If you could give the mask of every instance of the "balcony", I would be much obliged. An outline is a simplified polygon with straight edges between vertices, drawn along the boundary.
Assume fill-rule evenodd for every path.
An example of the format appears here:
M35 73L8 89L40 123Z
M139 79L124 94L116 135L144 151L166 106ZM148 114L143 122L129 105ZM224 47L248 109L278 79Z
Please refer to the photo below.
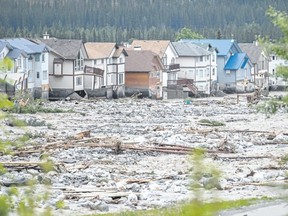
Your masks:
M180 64L170 64L169 67L169 71L174 70L180 70Z

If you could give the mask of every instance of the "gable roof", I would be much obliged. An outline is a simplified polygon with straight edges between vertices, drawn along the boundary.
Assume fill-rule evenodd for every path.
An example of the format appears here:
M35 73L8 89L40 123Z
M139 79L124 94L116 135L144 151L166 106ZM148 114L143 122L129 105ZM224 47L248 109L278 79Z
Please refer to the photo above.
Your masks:
M8 52L10 53L7 54L7 58L8 57L11 59L16 59L21 55L25 56L23 57L28 57L28 55L22 50L15 48L17 49L14 49Z
M128 72L149 72L156 68L157 69L163 69L164 67L158 55L155 53L149 50L127 50L127 53L128 55L125 60L125 71ZM154 63L157 62L158 64Z
M235 46L238 51L241 52L242 52L240 48L235 41L236 40L220 39L182 39L184 40L179 40L181 41L194 43L199 44L211 44L211 46L216 47L218 51L218 54L216 55L222 56L226 56L229 52L233 45L234 46Z
M172 44L175 48L175 49L179 56L187 56L185 57L192 56L190 57L197 56L204 56L209 55L212 53L197 45L192 43L180 42L172 42Z
M47 47L43 44L38 44L31 41L27 39L23 38L13 38L11 39L1 39L0 41L9 43L13 48L16 48L22 50L28 54L32 54L41 53L47 49Z
M131 48L129 49L134 49L134 47L141 47L141 50L149 50L157 54L161 59L165 53L165 52L168 47L170 43L170 41L168 40L133 40L132 44L131 42Z
M224 68L224 70L237 70L241 68L243 69L246 65L249 60L248 56L244 53L236 53L232 55L231 55Z
M257 45L254 43L239 43L239 45L242 51L246 53L250 59L253 64L256 64L259 60L262 53L263 49L261 46Z
M116 43L97 42L96 42L86 42L84 45L85 48L89 59L97 59L108 58L112 54L113 50L116 46Z
M8 42L4 42L0 41L0 52L3 51L3 50L6 46L9 50L13 49L9 44Z
M39 39L40 41L50 47L58 53L67 59L76 59L79 52L81 48L82 44L82 40L78 40L62 39L51 38L49 39Z

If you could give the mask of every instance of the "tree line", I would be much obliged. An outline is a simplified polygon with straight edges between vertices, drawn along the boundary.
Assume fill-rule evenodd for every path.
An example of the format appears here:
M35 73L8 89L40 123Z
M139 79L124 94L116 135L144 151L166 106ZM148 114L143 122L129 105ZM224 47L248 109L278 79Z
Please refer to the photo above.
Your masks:
M288 6L285 0L264 0L260 1L242 0L140 0L36 0L1 0L0 15L0 37L41 37L44 32L48 32L52 36L60 38L82 39L84 41L103 41L126 42L134 38L141 39L165 39L174 41L177 33L184 27L191 29L207 38L232 38L236 39L240 42L252 42L259 35L263 36L268 35L272 38L280 38L281 32L273 26L267 17L266 12L270 5L277 9L284 11L288 11Z

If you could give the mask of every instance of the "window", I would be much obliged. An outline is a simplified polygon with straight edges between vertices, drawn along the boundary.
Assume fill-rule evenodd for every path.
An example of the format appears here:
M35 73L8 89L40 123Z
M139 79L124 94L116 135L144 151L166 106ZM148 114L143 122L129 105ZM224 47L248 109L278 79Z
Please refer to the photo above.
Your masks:
M35 62L39 62L40 60L40 54L36 54L35 57Z
M206 59L208 62L209 60L209 56L207 54Z
M83 70L84 66L83 67L84 63L84 60L80 52L79 52L77 56L77 59L73 62L75 62L75 70L79 70L77 71L82 70Z
M81 86L82 84L82 77L76 77L76 84L77 86Z
M118 79L119 77L119 84L124 84L124 74L122 73L120 73Z
M209 74L209 69L206 69L206 76L209 77L210 73Z
M200 62L203 62L203 56L200 56Z
M62 75L62 64L60 63L54 63L54 74L57 75Z
M198 72L198 76L199 78L203 78L204 77L203 70L204 69L199 69Z
M122 63L123 61L123 59L121 58L119 58L119 63Z
M40 77L40 72L37 72L36 74L36 78L39 79Z
M18 68L21 68L22 66L22 62L21 58L18 58L17 60L17 64Z
M42 54L42 62L45 62L45 54Z
M212 62L215 62L215 54L213 52L212 58Z
M215 68L213 68L212 70L212 74L214 77L215 73Z
M47 70L44 70L43 73L43 80L47 80L48 78Z

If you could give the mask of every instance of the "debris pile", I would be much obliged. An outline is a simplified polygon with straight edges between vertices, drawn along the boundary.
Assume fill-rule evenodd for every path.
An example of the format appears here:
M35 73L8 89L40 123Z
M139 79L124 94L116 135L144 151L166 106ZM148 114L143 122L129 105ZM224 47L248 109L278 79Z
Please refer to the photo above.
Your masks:
M193 165L191 161L191 152L196 148L203 148L206 152L206 160L210 163L216 165L222 173L221 179L217 181L209 175L202 177L199 183L208 199L211 195L208 190L215 190L220 198L229 199L240 199L265 196L270 197L279 196L279 190L267 186L287 182L287 165L278 163L288 149L288 133L287 116L280 113L267 119L265 115L255 111L254 107L248 106L247 101L237 101L236 96L226 96L221 98L193 99L192 103L187 104L180 100L159 100L140 99L136 97L113 100L100 99L94 100L46 102L42 105L53 109L70 110L66 112L56 113L14 114L16 118L22 119L26 122L41 122L41 124L31 124L24 128L16 128L9 125L3 125L11 138L29 133L30 139L21 147L14 150L14 155L1 155L0 162L10 171L2 175L0 182L2 186L0 194L6 193L11 185L24 186L31 180L37 181L36 193L45 190L45 185L49 184L51 194L48 203L39 203L39 209L48 205L54 206L54 212L58 211L54 204L61 200L65 202L65 208L60 210L62 215L88 214L102 212L116 212L126 210L147 209L166 206L189 200L193 194L191 172ZM42 159L53 162L53 169L47 172L43 172ZM288 193L283 189L281 193Z

